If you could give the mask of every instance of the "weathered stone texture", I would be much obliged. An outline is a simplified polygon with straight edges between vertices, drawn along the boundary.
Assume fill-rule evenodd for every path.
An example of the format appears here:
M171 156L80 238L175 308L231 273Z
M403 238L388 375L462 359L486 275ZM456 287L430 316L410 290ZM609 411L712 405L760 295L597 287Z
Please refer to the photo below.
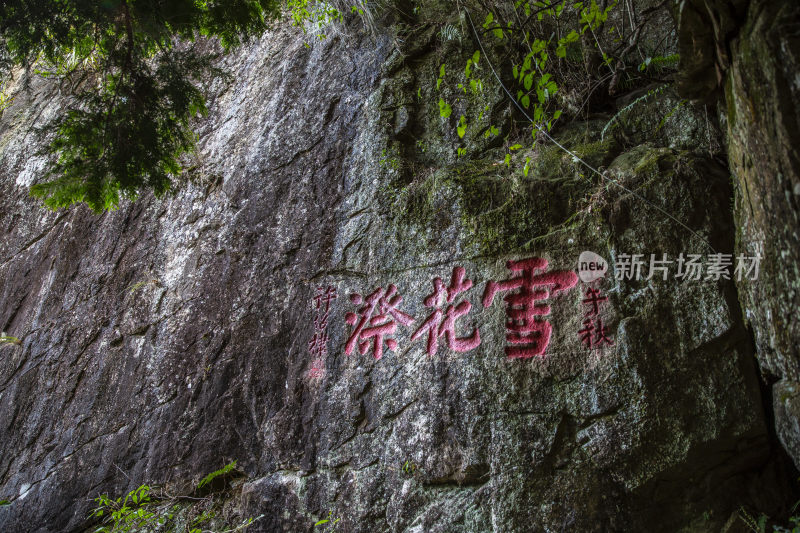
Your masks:
M733 252L730 176L723 166L696 151L695 133L640 145L634 120L622 139L600 136L605 119L573 124L560 132L559 139L636 194L584 174L568 155L546 146L529 153L535 164L529 176L502 166L503 152L483 137L484 124L471 124L467 137L480 155L466 164L456 158L454 124L438 117L434 86L441 53L470 56L471 48L434 48L435 31L420 31L400 55L388 36L335 35L308 48L290 32L269 35L225 60L235 78L211 88L210 115L200 126L200 147L190 166L192 181L161 202L148 198L97 218L83 209L54 213L38 210L25 188L42 173L28 128L37 115L57 112L58 99L46 83L20 94L0 123L2 208L0 212L0 327L23 342L0 350L0 497L13 503L0 509L0 522L7 531L76 531L83 528L92 497L103 491L118 494L146 481L180 487L235 458L248 479L236 504L243 516L263 515L254 531L307 531L331 510L342 531L720 531L741 504L768 511L785 501L785 474L776 460L763 410L752 343L731 281L605 280L599 283L609 298L603 313L615 346L593 352L581 345L584 283L551 301L554 332L547 359L506 360L503 294L487 309L480 300L487 281L508 279L506 260L537 256L550 260L552 270L575 270L579 252L590 249L610 261L622 254ZM345 355L351 293L366 293L395 283L415 326L398 328L399 349L376 361L370 353ZM431 311L422 304L437 276L448 282L456 265L475 283L464 295L473 309L458 321L458 336L479 328L482 345L467 353L454 353L442 339L433 358L410 335ZM318 285L337 288L328 323L328 352L321 377L310 376L315 292ZM509 116L498 87L486 76L487 123L509 128ZM667 130L701 132L699 109L686 105L667 120ZM693 235L652 207L655 203L695 230Z

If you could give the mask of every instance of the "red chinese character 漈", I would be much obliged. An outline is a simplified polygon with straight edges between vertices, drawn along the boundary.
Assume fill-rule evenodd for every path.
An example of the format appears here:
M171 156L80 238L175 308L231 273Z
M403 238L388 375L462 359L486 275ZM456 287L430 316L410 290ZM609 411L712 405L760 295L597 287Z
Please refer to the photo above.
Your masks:
M367 353L370 343L369 339L372 339L373 356L377 359L382 358L384 342L393 352L397 347L397 341L391 338L385 339L385 337L394 333L396 329L396 323L392 318L407 326L414 322L414 318L396 308L402 303L402 298L397 292L397 287L391 284L385 292L381 286L365 298L358 294L352 294L350 298L351 302L356 305L366 304L358 310L358 314L349 312L345 315L346 322L355 327L345 346L345 354L350 355L357 344L361 355ZM372 316L377 307L379 315Z
M426 330L428 334L426 352L431 356L437 352L438 345L437 338L444 336L449 348L457 352L465 352L471 350L480 345L480 336L476 327L471 336L458 338L455 333L455 320L471 311L471 303L465 300L454 306L450 304L444 313L441 311L442 299L451 304L459 294L466 291L472 287L472 280L464 280L466 270L462 267L454 267L450 285L445 287L443 280L437 276L433 281L434 291L424 299L425 307L435 307L434 312L430 314L423 324L412 334L411 340L417 340Z
M499 282L488 281L483 297L483 306L488 307L492 304L495 294L499 291L518 291L505 296L504 300L508 303L507 342L513 346L506 346L506 353L509 358L518 358L527 359L536 356L543 356L549 344L552 332L552 325L540 318L551 314L551 306L541 302L559 293L567 291L577 284L578 278L575 272L567 271L545 272L548 266L546 259L536 257L517 261L508 261L507 266L511 271L518 274L507 280Z

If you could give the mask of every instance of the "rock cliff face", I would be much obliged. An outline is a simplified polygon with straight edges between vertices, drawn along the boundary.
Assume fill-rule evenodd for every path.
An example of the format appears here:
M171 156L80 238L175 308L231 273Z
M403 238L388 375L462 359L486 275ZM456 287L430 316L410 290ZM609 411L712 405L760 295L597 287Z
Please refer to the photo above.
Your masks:
M717 136L702 111L664 91L619 135L600 136L609 116L560 128L557 139L590 164L608 169L606 182L589 174L552 144L536 148L528 176L503 165L503 152L482 134L489 123L511 128L502 92L487 75L485 124L471 124L467 137L481 155L466 162L455 156L453 120L439 118L434 90L441 57L470 57L472 48L438 43L436 28L430 26L399 43L387 34L341 33L307 48L297 34L277 31L224 60L234 79L211 87L210 116L200 124L200 145L183 188L163 201L146 198L97 218L82 208L53 213L40 210L26 192L43 168L31 124L59 109L57 88L39 81L20 91L0 123L0 228L0 326L22 344L0 346L0 500L0 523L6 531L83 531L92 498L102 492L120 494L146 481L180 489L235 458L244 477L230 503L234 514L261 517L251 531L308 531L330 512L340 531L720 531L730 527L740 506L776 514L790 501L790 468L775 440L768 389L760 381L755 350L791 348L792 332L779 344L749 314L757 344L742 317L759 293L739 293L733 280L675 279L675 268L647 279L614 279L613 264L626 254L659 257L743 251L734 226L745 211L739 202L732 211L733 187L729 169L697 148L701 139ZM604 278L588 283L575 274L583 251L594 252L612 265ZM526 305L540 314L526 316L539 339L516 345L510 315ZM646 113L662 116L672 110L654 136ZM744 82L733 73L732 92Z
M737 230L736 253L762 256L761 274L757 280L745 280L739 283L739 292L746 318L755 335L758 359L764 374L771 385L778 435L796 464L800 464L800 355L798 351L800 294L800 240L797 229L800 218L800 154L796 145L800 135L800 80L797 74L800 67L800 7L793 1L697 0L683 3L676 10L682 44L681 54L685 75L679 88L688 97L719 102L722 120L727 126L728 157L736 191L735 217Z

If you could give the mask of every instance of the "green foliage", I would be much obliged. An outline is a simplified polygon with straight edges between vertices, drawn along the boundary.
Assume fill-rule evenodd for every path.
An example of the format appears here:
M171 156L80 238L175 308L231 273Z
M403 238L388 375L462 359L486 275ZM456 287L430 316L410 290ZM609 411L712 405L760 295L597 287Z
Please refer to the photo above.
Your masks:
M318 521L314 524L314 528L317 528L317 526L324 526L322 530L329 532L334 532L337 528L337 524L340 522L341 518L333 518L333 511L329 510L327 518Z
M379 161L379 166L389 168L393 170L399 170L401 165L401 160L393 150L388 154L386 149L382 149L381 158ZM420 149L424 151L423 147L418 145Z
M452 107L442 99L440 97L439 104L438 102L439 108L440 116L444 118L448 118L452 113Z
M237 462L233 461L220 469L210 473L201 480L197 486L198 490L202 488L212 482L216 477L223 476L229 473L235 469Z
M162 515L155 513L150 505L150 486L142 485L136 489L130 492L123 498L112 499L104 494L95 499L99 507L92 511L91 517L104 518L111 525L102 526L95 530L95 533L129 532L141 530L150 527L163 525L167 520L172 518L172 514Z
M10 106L14 99L14 96L8 94L0 84L0 116L2 116L3 111Z
M314 25L320 30L332 23L341 21L343 17L342 13L335 7L326 2L318 2L315 0L288 0L287 4L294 25L302 28L305 33L305 27L307 23ZM326 39L326 34L320 32L318 35L320 39Z
M747 511L744 507L740 507L738 515L747 528L753 533L767 533L768 522L771 522L770 518L766 515L762 513L757 518ZM771 533L800 533L800 516L795 515L788 518L790 524L786 526L776 525L771 525ZM795 513L800 505L800 500L791 509L792 513Z
M414 462L407 460L403 465L401 469L402 473L408 476L412 476L417 472L418 466Z
M328 2L321 0L288 0L286 2L293 25L301 28L305 34L306 30L306 26L310 25L316 28L317 36L320 40L324 40L328 36L322 31L331 24L344 21L344 13L332 2ZM366 0L359 0L350 6L350 12L363 16L367 14L367 9Z
M446 118L455 112L459 121L446 123L464 140L475 127L488 140L506 134L502 164L511 167L519 164L521 177L528 177L531 171L530 154L522 149L534 149L539 141L546 139L566 112L573 116L588 112L595 100L605 105L602 93L615 99L622 91L653 84L652 73L662 74L662 69L677 61L672 40L654 37L646 28L655 28L654 22L667 15L666 2L646 8L628 2L589 0L504 0L486 3L468 0L458 3L460 20L470 33L474 48L466 49L466 40L459 46L463 68L452 68L454 45L440 51L440 66L437 81L439 115ZM499 90L514 99L511 120L503 118L502 128L496 123L498 110L490 108ZM470 154L472 145L455 140L457 156L483 157L479 154ZM479 150L497 147L497 140L486 143L472 143ZM613 118L607 129L612 127L630 108ZM483 95L490 77L492 81L489 93ZM530 134L529 141L521 141L523 132ZM443 22L445 27L456 19Z
M620 118L627 114L639 104L656 95L661 93L666 89L667 85L663 85L649 91L621 109L606 123L601 133L601 141L603 140L608 130L620 120ZM663 118L657 129L661 128L663 124L677 109L677 106L669 114L669 115Z
M15 337L7 335L4 331L0 335L0 345L6 344L21 345L21 340Z
M464 137L466 133L467 125L466 117L463 115L461 115L457 129L457 131L459 138L463 138Z
M210 65L215 56L176 46L181 42L202 37L217 38L226 49L266 30L268 20L278 14L278 0L165 0L157 3L138 0L107 0L103 2L84 0L9 0L0 5L0 42L4 54L0 60L8 68L15 63L66 83L72 90L72 105L44 130L53 138L45 152L59 155L47 172L47 181L35 185L30 191L52 209L83 202L96 212L117 207L122 197L135 198L142 190L152 190L158 195L166 193L181 170L180 156L192 150L196 141L189 122L207 111L201 86L211 77L222 73Z
M144 484L121 497L112 498L104 494L95 499L97 506L89 516L100 521L100 526L95 529L93 533L126 533L154 531L200 533L207 531L212 525L218 533L229 533L246 530L251 524L263 517L249 518L236 523L229 524L222 520L218 512L222 505L220 499L212 495L202 498L192 497L187 505L187 498L168 496L162 491L160 496L156 497L152 487ZM237 463L233 462L203 478L197 488L207 487L214 479L231 472Z

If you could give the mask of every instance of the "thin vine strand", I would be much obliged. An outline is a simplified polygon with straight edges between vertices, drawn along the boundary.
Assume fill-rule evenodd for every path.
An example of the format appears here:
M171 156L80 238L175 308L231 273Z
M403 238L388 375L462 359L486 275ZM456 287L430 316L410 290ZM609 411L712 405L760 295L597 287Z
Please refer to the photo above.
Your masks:
M618 182L618 181L608 176L594 167L557 141L540 125L533 120L511 94L497 73L485 49L476 29L470 13L467 8L462 8L466 14L474 35L485 58L494 76L511 101L534 127L559 148L571 156L575 161L579 162L591 171L599 176L603 179L613 184L655 209L675 222L696 237L713 252L717 253L711 244L701 235L661 207L651 202L642 196Z

